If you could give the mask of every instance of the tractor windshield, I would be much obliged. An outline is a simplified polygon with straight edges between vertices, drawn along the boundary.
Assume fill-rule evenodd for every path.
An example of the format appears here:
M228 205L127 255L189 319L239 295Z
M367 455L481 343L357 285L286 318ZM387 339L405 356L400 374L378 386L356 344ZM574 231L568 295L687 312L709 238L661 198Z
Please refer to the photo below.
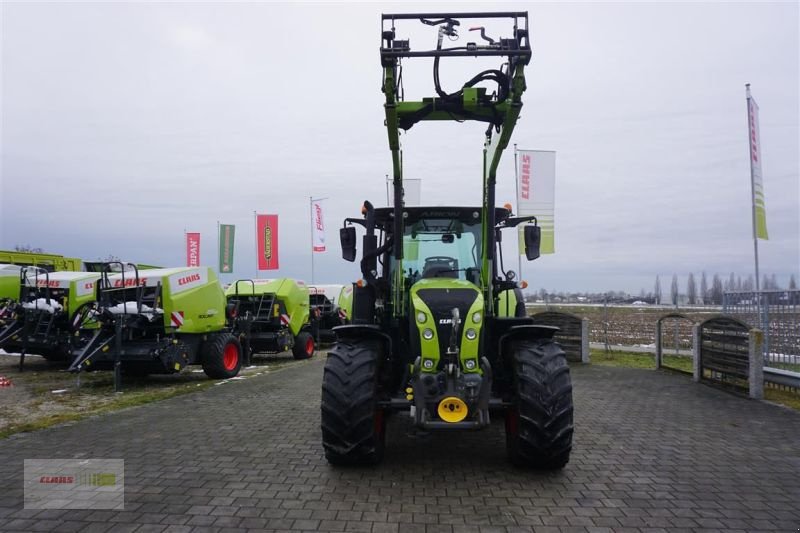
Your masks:
M405 277L412 283L418 279L440 277L467 280L478 283L481 252L481 226L479 222L465 223L455 219L431 218L422 218L413 223L406 225L404 236L403 268Z

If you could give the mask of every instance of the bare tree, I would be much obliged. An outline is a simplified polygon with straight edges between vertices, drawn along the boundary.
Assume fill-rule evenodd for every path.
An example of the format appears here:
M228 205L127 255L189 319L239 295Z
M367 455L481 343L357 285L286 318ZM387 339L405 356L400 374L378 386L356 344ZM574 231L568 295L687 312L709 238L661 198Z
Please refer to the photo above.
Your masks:
M695 279L693 273L690 273L688 278L687 285L687 293L688 303L691 305L695 305L697 302L697 291Z
M726 291L731 291L735 290L735 274L731 271L729 278L724 287Z
M660 278L658 274L656 277L654 289L654 303L658 305L659 304L661 304L662 293L661 291Z
M709 297L707 280L705 271L703 271L701 275L700 292L700 299L704 305L705 304L708 303Z
M677 275L673 274L671 285L671 301L672 305L677 306L678 302L679 291Z
M790 277L789 283L789 287L787 287L791 290L795 290L797 289L797 285L796 280L794 274L791 274Z
M711 294L711 300L713 304L718 305L722 304L723 294L723 285L719 275L715 273L713 277L712 283Z

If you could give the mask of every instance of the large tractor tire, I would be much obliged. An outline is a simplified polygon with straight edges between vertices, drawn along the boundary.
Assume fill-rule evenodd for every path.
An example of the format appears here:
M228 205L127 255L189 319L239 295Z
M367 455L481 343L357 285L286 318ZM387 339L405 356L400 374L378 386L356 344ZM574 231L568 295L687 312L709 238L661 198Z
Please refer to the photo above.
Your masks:
M207 376L213 379L228 379L234 377L239 373L243 359L243 354L241 345L239 341L235 336L228 333L222 333L209 336L203 346L203 352L201 356L202 367Z
M560 469L568 463L572 445L573 427L573 407L571 379L565 355L560 346L550 339L512 341L510 355L513 367L514 404L506 413L506 436L509 459L516 465L549 470Z
M314 354L316 346L313 336L308 331L301 331L295 339L292 349L293 355L296 360L310 359Z
M321 424L325 454L329 463L335 465L362 465L377 464L382 460L384 449L386 424L383 410L377 406L379 369L381 357L381 344L374 340L348 340L336 344L328 354L323 377L321 411Z

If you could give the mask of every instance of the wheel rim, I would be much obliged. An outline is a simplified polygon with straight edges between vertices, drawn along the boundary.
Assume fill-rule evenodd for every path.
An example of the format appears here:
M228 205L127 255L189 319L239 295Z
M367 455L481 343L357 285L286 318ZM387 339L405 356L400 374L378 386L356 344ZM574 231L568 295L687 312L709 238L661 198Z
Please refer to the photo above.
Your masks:
M239 352L235 344L230 343L225 346L223 357L223 365L226 370L230 371L235 369L238 363L239 357Z
M313 338L309 338L306 342L306 346L305 349L308 356L312 356L314 349L314 342Z

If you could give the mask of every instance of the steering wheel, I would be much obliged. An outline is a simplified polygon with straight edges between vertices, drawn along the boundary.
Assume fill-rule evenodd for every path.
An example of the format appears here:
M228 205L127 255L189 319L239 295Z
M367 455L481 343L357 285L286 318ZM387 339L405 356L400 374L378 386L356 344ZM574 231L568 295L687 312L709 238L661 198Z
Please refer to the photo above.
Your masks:
M454 258L446 256L433 256L426 258L424 266L422 277L427 278L437 277L442 273L455 271L458 267L458 261Z

